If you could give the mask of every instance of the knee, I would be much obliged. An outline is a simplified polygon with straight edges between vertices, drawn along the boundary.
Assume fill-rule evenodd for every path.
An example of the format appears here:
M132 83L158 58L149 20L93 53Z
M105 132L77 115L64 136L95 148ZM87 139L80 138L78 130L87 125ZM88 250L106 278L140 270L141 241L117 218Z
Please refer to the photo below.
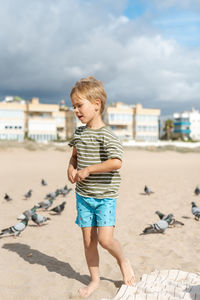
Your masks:
M98 241L101 246L106 249L109 249L112 242L110 239L103 238L99 238Z

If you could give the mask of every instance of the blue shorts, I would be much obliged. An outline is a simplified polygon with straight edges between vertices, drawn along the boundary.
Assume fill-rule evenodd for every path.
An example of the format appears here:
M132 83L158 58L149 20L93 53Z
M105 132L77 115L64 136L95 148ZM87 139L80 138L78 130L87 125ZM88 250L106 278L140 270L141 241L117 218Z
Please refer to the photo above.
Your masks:
M75 223L79 225L81 227L89 227L98 226L96 227L105 226L115 226L116 212L116 199L114 198L105 198L101 199L90 197L82 196L77 193L76 194L76 200L77 216L76 221Z

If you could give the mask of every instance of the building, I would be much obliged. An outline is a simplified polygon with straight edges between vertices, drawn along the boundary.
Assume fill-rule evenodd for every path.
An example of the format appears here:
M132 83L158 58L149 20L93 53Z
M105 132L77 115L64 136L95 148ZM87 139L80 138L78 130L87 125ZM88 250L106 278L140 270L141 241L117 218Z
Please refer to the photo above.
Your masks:
M12 140L23 141L24 139L25 120L25 116L24 112L26 108L25 101L17 101L12 97L8 97L2 102L0 102L0 140Z
M84 125L75 116L73 110L66 107L62 101L61 105L55 104L48 104L40 103L38 98L33 98L29 101L22 100L19 98L15 99L11 97L7 97L4 102L0 102L0 140L15 140L22 141L26 138L29 138L39 142L70 139L72 136L76 127ZM158 117L160 114L160 109L151 109L143 108L141 104L137 104L134 106L129 105L119 102L117 102L108 106L103 116L105 122L121 140L152 141L157 141L159 136L158 121Z
M173 114L174 124L174 132L178 138L179 137L185 139L200 140L200 114L198 110L195 110L194 108L190 111L186 111L182 113L175 113Z
M66 125L65 123L66 133L66 138L67 140L71 139L74 133L75 129L77 126L76 120L73 109L65 109L65 119Z
M197 109L196 111L194 108L189 113L190 129L190 138L193 140L198 140L199 142L200 138L200 113Z
M14 140L23 141L24 137L32 139L39 142L55 140L65 140L71 137L74 131L75 125L74 121L73 112L69 109L65 107L62 102L62 105L54 104L46 104L40 103L38 98L33 98L29 101L21 100L16 101L10 97L6 99L2 102L0 102L0 140Z
M137 141L151 141L155 142L158 141L159 137L159 123L160 109L143 108L141 104L136 104L136 105L133 109L133 138Z
M178 113L174 113L173 117L174 119L174 132L176 137L179 138L188 139L190 135L190 124L189 117L188 113L184 113L180 114Z
M108 106L105 115L105 121L107 124L113 131L121 140L133 139L137 141L157 141L159 138L159 123L160 109L143 108L141 104L137 104L134 106L124 104L120 102Z
M107 106L104 116L104 120L105 122L121 140L129 139L133 139L133 109L132 107L127 105L120 102L118 102Z

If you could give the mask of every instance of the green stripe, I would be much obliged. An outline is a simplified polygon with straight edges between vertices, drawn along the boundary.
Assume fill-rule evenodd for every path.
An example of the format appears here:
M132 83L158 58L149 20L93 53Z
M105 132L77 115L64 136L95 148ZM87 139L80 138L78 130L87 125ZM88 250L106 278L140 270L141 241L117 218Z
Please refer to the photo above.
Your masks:
M73 138L68 145L74 145L77 150L77 155L78 157L77 162L78 170L82 169L91 165L102 163L108 159L113 158L117 158L121 160L123 151L122 146L119 140L112 132L109 128L105 127L99 130L91 130L84 126L77 128ZM120 178L119 172L115 170L115 171L104 173L92 174L83 181L78 183L76 188L79 193L86 196L89 195L95 197L97 194L99 198L103 198L108 196L116 198L121 179Z

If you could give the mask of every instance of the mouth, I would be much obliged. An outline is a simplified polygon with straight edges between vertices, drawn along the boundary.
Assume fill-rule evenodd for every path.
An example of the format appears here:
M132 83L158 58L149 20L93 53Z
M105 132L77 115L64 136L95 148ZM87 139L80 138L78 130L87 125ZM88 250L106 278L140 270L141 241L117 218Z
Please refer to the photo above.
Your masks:
M82 119L84 117L81 115L76 116L80 119Z

